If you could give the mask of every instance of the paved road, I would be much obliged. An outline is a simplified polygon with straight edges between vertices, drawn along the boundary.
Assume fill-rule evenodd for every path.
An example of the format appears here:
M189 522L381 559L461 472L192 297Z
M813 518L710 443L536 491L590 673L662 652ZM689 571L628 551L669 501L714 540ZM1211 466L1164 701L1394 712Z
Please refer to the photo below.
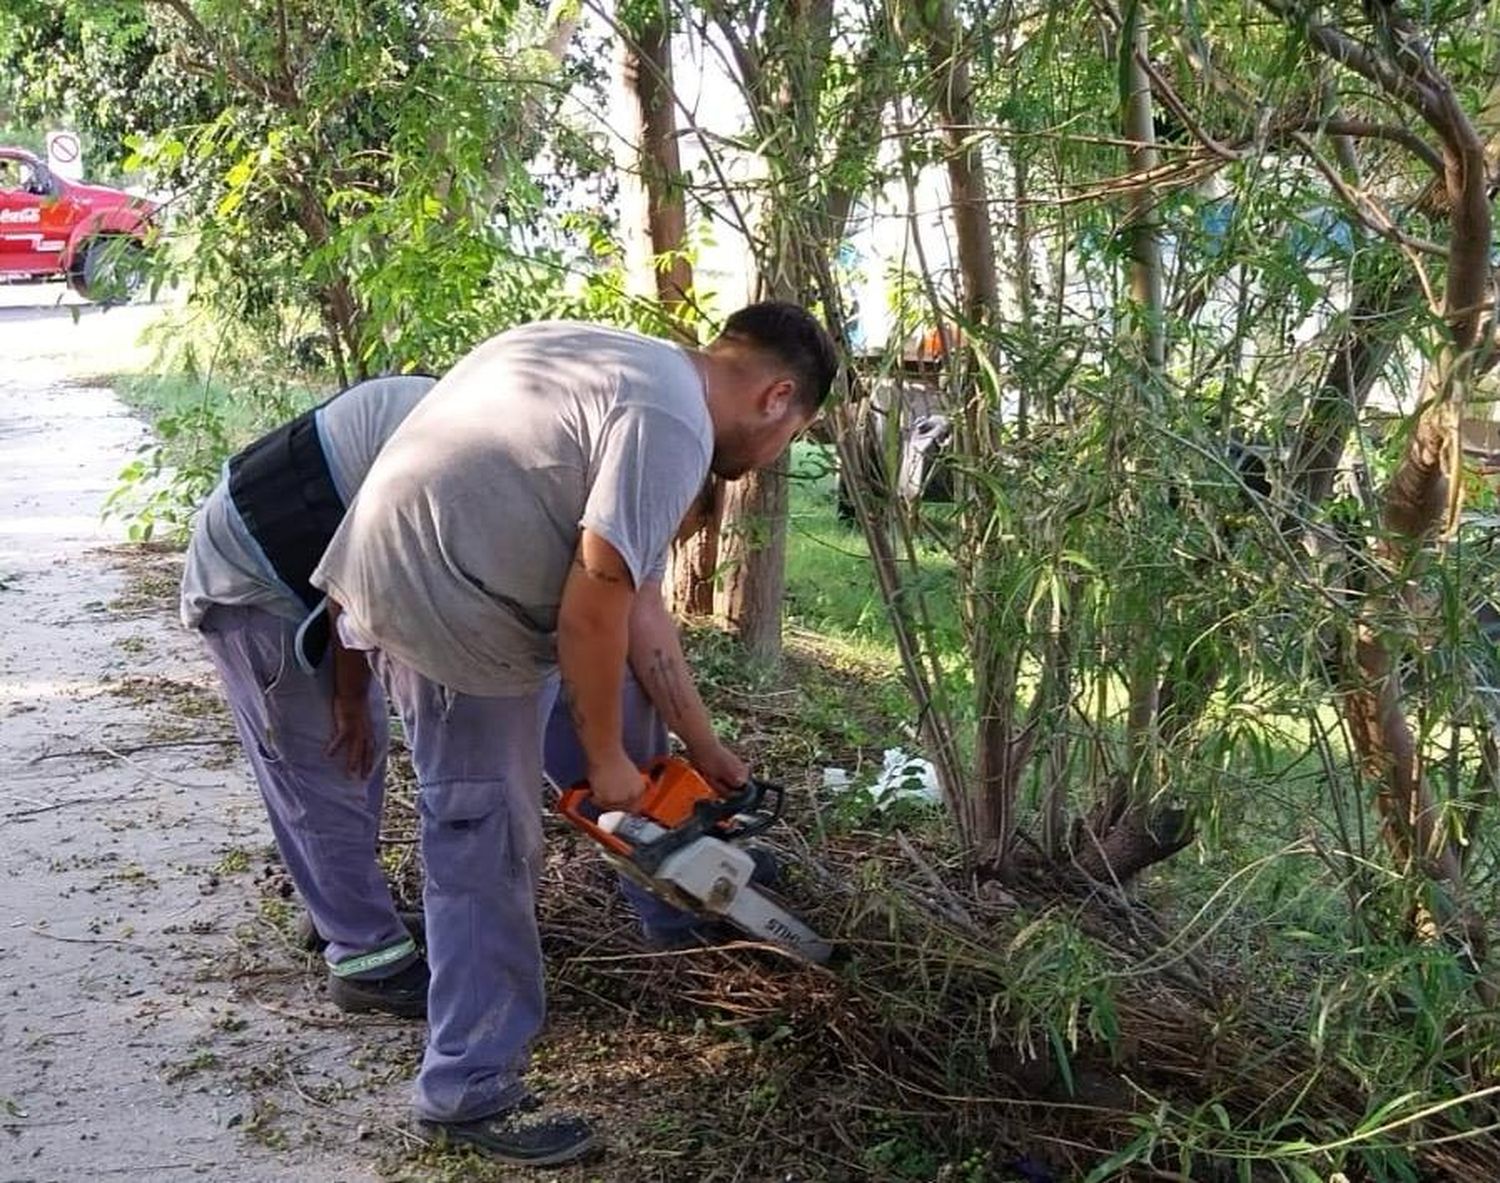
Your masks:
M109 391L88 378L131 362L140 330L159 310L82 308L58 286L0 285L0 1183L206 1177L222 1183L369 1179L370 1129L400 1120L402 1070L387 1070L372 1087L371 1066L414 1055L417 1031L342 1019L323 1003L318 985L264 917L256 876L265 872L268 836L254 792L207 686L205 663L169 614L176 558L129 559L111 547L119 528L100 524L100 504L146 432Z

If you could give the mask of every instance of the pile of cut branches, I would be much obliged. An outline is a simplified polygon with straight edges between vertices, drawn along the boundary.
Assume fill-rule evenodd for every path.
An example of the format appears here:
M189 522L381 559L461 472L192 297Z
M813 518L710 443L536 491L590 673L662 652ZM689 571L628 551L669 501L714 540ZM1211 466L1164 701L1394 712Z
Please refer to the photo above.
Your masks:
M609 874L590 849L553 833L542 899L543 932L559 991L574 989L643 1017L668 1013L709 1015L779 1040L798 1079L779 1125L794 1131L805 1152L839 1161L868 1141L872 1115L893 1115L958 1160L981 1150L987 1163L1041 1179L1117 1178L1326 1178L1331 1170L1368 1170L1359 1153L1406 1149L1427 1179L1489 1178L1499 1149L1493 1135L1472 1132L1495 1119L1483 1095L1447 1108L1413 1097L1384 1111L1338 1063L1318 1060L1302 1035L1262 1012L1223 966L1207 981L1186 960L1145 970L1134 942L1155 921L1143 905L1034 890L968 892L902 837L861 836L808 851L777 850L790 869L780 893L816 929L839 940L841 957L830 968L811 968L753 942L671 954L644 950Z
M827 825L838 803L793 783L794 815L772 845L786 871L777 889L787 905L840 946L834 965L810 968L753 941L673 953L648 950L595 847L550 814L540 910L555 1010L610 1015L617 1026L731 1029L757 1049L758 1077L721 1081L716 1088L768 1094L771 1102L749 1106L732 1090L711 1097L719 1137L745 1155L728 1178L785 1178L789 1163L817 1164L817 1178L869 1177L872 1147L927 1147L932 1155L889 1162L886 1177L941 1178L1114 1179L1323 1179L1342 1169L1352 1178L1407 1178L1471 1180L1492 1177L1500 1143L1485 1129L1497 1121L1490 1089L1466 1096L1456 1069L1451 1098L1377 1095L1329 1050L1320 1057L1307 1035L1305 998L1267 995L1263 980L1117 890L1087 882L1059 883L1055 867L1008 888L966 881L939 817L918 818L908 832ZM402 896L421 898L409 770L398 763L388 819L387 860ZM794 709L783 717L746 719L743 729L775 752L796 728L796 743L827 758L848 758L838 734L813 735ZM738 689L726 712L745 709Z

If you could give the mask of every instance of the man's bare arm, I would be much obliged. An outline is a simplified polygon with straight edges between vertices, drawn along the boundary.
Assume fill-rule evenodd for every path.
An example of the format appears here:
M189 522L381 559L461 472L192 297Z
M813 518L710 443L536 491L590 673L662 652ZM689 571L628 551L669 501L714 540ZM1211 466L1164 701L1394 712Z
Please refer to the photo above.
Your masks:
M329 630L330 658L333 664L332 726L326 753L331 756L343 751L346 771L350 776L367 777L373 768L376 744L370 731L367 701L371 672L366 654L346 648L339 636L338 621L343 607L329 597L327 610Z
M561 674L576 731L585 756L590 784L596 801L607 808L630 808L643 790L640 775L624 751L621 695L629 643L629 622L636 595L628 567L612 545L586 528L581 534L572 569L564 586L558 621L558 649Z
M659 581L643 583L630 615L630 666L669 729L683 741L694 764L723 790L738 788L748 777L748 767L719 741L685 657L678 627L663 603Z
M652 581L642 585L631 614L629 657L631 668L670 730L680 737L689 749L707 747L715 738L710 718L685 659L678 630L662 600L660 582Z

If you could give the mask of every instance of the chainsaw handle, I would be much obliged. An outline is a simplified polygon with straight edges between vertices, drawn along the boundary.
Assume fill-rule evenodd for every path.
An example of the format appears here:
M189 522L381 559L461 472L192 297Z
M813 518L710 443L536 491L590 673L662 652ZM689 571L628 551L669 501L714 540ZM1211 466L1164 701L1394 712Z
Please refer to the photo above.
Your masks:
M591 795L588 785L584 783L563 790L558 803L558 811L574 825L588 834L608 849L629 858L632 848L622 839L598 825L597 821L580 807Z
M739 814L747 817L733 830L733 838L738 839L764 832L780 818L784 802L784 788L776 783L750 778L744 786L722 802L727 808L725 818ZM773 803L768 810L764 805L768 796L773 797Z

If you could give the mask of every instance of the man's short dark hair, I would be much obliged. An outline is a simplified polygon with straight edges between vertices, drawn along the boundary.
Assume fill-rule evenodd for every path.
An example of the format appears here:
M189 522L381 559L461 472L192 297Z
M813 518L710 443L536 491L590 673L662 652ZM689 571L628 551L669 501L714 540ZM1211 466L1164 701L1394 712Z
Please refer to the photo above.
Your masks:
M833 341L822 325L801 306L785 301L762 301L742 308L731 315L723 326L720 337L745 342L777 358L791 371L797 386L795 399L805 414L814 415L825 402L838 367L838 358Z

